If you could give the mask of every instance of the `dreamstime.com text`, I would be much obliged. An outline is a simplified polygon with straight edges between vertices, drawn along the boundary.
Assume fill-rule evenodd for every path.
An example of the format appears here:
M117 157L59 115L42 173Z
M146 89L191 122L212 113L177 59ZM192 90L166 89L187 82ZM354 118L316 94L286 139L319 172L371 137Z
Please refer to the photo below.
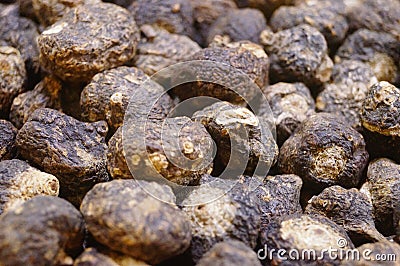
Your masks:
M270 248L266 245L262 248L258 250L257 255L260 260L275 260L284 261L289 260L297 261L301 260L308 261L320 261L328 259L333 260L338 260L345 261L343 260L354 261L361 261L359 260L382 262L397 261L396 254L379 254L375 253L370 249L361 250L344 248L347 244L346 239L338 239L338 248L329 247L325 249L320 250L308 249L299 250L295 249L278 249Z

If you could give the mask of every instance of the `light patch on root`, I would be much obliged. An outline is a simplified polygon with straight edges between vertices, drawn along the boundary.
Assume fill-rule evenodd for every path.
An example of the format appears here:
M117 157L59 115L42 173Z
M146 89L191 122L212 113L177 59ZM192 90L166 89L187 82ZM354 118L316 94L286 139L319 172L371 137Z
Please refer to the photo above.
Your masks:
M216 120L215 120L217 124L225 126L226 125L239 123L240 124L245 124L253 126L258 126L259 122L257 118L251 111L246 108L238 108L236 109L223 111L217 115Z
M115 93L111 96L110 101L111 101L115 104L119 104L122 105L123 103L123 94L119 92L118 92L116 93Z
M318 151L313 154L313 164L311 168L311 172L316 178L320 179L331 180L335 180L344 169L347 161L343 148L337 146L333 146L318 150Z
M131 158L130 163L135 166L138 166L141 160L141 157L139 155L135 154L131 156Z
M372 205L373 204L372 199L371 191L371 187L369 183L370 182L365 182L362 186L359 191L363 194L368 198L368 202Z
M327 54L317 70L316 75L315 75L321 82L325 82L329 81L331 76L333 67L333 63L331 59L330 59L328 55Z
M163 170L168 168L169 163L166 156L162 154L158 153L151 153L153 154L149 154L149 158L155 168L158 172L161 172Z
M396 125L395 127L391 127L387 129L383 129L380 127L373 124L368 123L367 121L363 121L363 126L368 130L372 132L376 132L382 135L387 136L393 136L400 137L400 127Z
M322 249L326 249L330 247L335 248L343 248L338 246L338 240L343 238L333 230L333 228L307 216L303 216L301 217L292 219L281 222L280 234L283 240L287 241L292 243L292 247L299 250L310 249L317 251L321 251Z
M344 0L343 2L345 5L346 11L351 10L354 8L358 8L359 6L363 4L362 0Z
M398 68L396 64L392 58L386 54L382 53L376 53L372 58L368 65L370 65L373 72L378 79L378 80L383 81L388 81L392 83L394 83L395 82L397 78Z
M55 25L51 27L47 30L42 32L43 35L57 34L57 33L61 32L64 28L68 26L68 23L64 22L61 23L56 25Z
M281 123L283 120L289 117L295 116L296 117L298 121L302 121L306 119L306 114L309 110L309 106L305 98L297 94L289 94L282 98L281 103L281 109L284 111L277 117L276 122L277 124Z
M309 106L305 98L297 94L290 94L282 98L281 104L284 111L289 112L301 113L305 113L309 110Z
M30 199L38 195L43 195L58 196L59 192L59 183L58 179L54 176L50 174L31 168L30 168L15 177L13 185L9 189L9 197L3 207L3 211L16 208L21 204Z
M209 203L196 206L192 206L183 208L190 220L192 225L192 234L195 236L216 237L220 237L233 230L233 221L235 218L237 207L231 199L229 195L226 194L222 197ZM221 193L219 189L208 187L202 187L196 191L194 191L184 203L189 205L192 197L195 201L203 198L207 199L212 198L214 193L217 195Z
M249 51L258 58L263 59L268 57L263 48L258 45L251 43L245 43L241 45L243 46L242 47Z
M83 162L88 165L92 165L93 163L97 161L95 157L94 159L94 156L83 149L77 146L73 148L75 149L77 155L81 160ZM67 157L68 156L68 152L67 154L63 154Z
M14 54L18 56L20 56L20 55L19 51L14 48L10 46L4 46L0 47L0 54L11 55L9 54Z
M50 174L33 169L22 173L20 178L26 181L22 185L20 189L25 193L22 194L30 198L36 195L42 194L54 196L58 196L59 190L59 183L58 179L54 176Z
M192 154L194 151L194 147L193 143L189 141L185 141L183 144L183 152L186 154Z

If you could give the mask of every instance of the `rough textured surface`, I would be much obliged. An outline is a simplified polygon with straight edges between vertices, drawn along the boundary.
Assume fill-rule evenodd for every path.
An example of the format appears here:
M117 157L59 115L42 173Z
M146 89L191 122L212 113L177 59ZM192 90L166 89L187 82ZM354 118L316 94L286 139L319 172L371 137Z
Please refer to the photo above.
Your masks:
M278 148L273 137L265 124L261 124L259 120L249 109L231 104L227 102L218 102L195 113L192 117L193 120L202 123L213 138L216 143L218 148L216 158L217 162L223 167L229 168L228 171L243 171L237 174L253 174L258 164L265 168L265 175L271 166L276 162L278 152ZM242 163L247 159L247 165Z
M361 260L346 260L342 261L341 266L374 266L378 265L391 266L397 266L399 263L400 251L400 247L398 244L388 241L381 241L374 243L368 243L361 246L357 248L360 252L360 254L365 254L368 256L364 257L360 256Z
M220 69L221 65L215 65L215 70L210 72L209 64L191 70L189 75L193 75L195 79L200 77L199 81L179 86L173 89L172 93L177 96L182 100L198 96L207 96L230 102L236 104L246 104L243 98L250 100L258 93L258 87L249 85L247 81L235 74L230 73L226 73L228 68L224 69ZM189 60L208 60L235 68L248 76L250 80L260 87L268 84L268 78L269 60L267 55L261 46L247 41L241 41L243 42L226 43L203 49L192 56ZM218 76L219 84L202 82L205 77L210 77L214 74ZM242 99L238 94L244 95ZM186 70L182 70L184 76ZM234 87L235 91L232 90Z
M139 26L146 24L155 24L167 30L172 33L186 35L190 37L194 37L193 16L193 8L189 0L135 0L129 8L129 9L134 15Z
M364 100L361 112L361 120L362 124L365 129L363 133L367 143L367 148L372 158L386 157L400 162L400 128L399 124L400 104L400 89L387 82L379 82L372 86L369 90L368 94Z
M349 27L346 18L338 14L331 9L322 4L320 5L316 5L311 8L306 5L302 5L293 7L289 6L282 6L274 12L269 24L274 31L279 31L303 24L307 24L316 28L323 34L330 48L334 48L341 44L345 37Z
M369 90L369 92L363 103L361 115L362 123L365 128L372 132L376 132L382 135L388 136L392 136L400 138L400 89L389 83L383 81L373 85Z
M37 109L46 107L58 110L61 110L60 93L61 93L62 85L60 81L56 78L52 76L46 76L41 82L37 84L33 90L20 94L13 100L10 111L10 119L17 128L21 128L28 119L31 114Z
M141 29L143 37L137 47L137 55L135 56L133 64L144 71L146 74L151 75L171 65L184 61L201 49L199 45L188 37L183 35L173 34L170 33L164 29L148 25L143 25Z
M305 83L307 86L314 87L329 80L331 75L333 64L327 53L328 47L324 37L318 30L308 25L301 25L289 29L280 31L275 34L268 30L264 30L261 34L261 42L265 47L271 61L270 76L272 82L283 81L293 82L297 81Z
M195 262L199 260L204 253L211 249L214 244L231 239L239 240L251 248L255 248L257 241L260 222L260 211L252 197L246 186L241 184L236 184L232 181L217 179L215 184L201 186L189 194L187 198L183 201L183 210L191 221L192 240L190 249L192 257ZM200 201L206 202L199 205L189 206L195 203ZM216 195L224 195L210 202ZM224 191L228 193L223 194Z
M84 88L81 94L80 103L82 114L84 120L93 122L101 120L106 120L111 128L116 129L122 125L124 118L125 112L132 98L136 102L139 97L145 99L150 95L152 100L155 96L161 96L157 103L146 101L152 108L150 119L154 118L159 119L165 118L172 108L173 104L172 100L167 94L163 94L163 88L153 81L149 80L149 77L141 70L137 68L121 66L117 68L105 71L94 76L90 83Z
M9 121L4 120L0 120L0 161L5 160L12 159L16 154L15 143L15 139L18 131L17 130Z
M48 71L53 73L62 79L69 81L75 80L89 81L92 76L101 71L122 65L131 59L135 54L137 44L139 40L139 31L131 14L125 9L116 5L108 3L97 3L99 4L82 5L75 8L66 13L63 18L48 28L39 36L38 41L40 52L40 60L42 67Z
M81 213L65 200L56 197L48 196L37 196L21 205L20 207L9 211L0 216L0 260L2 265L69 265L73 262L71 256L76 256L81 249L83 240L84 230L84 223Z
M268 19L274 11L275 10L280 6L293 4L296 0L235 0L235 1L240 8L246 7L250 7L259 9L260 10L265 14Z
M82 113L81 115L83 119L93 122L95 121L111 119L111 97L116 93L122 96L125 93L125 97L129 97L133 91L138 89L148 78L142 70L135 68L131 68L123 66L113 69L104 71L95 75L87 86L86 85L81 94L80 103Z
M363 28L380 32L384 32L389 33L398 38L400 38L400 2L396 0L363 0L361 4L356 6L356 8L350 9L348 15L350 23L350 27L354 30Z
M261 225L264 227L268 225L271 221L290 215L302 213L302 210L300 204L300 191L302 186L302 182L301 178L295 175L278 175L274 176L266 176L262 184L253 192L259 201L261 212Z
M281 82L276 84L263 88L263 92L268 102L274 116L277 134L277 143L281 146L287 138L289 138L299 125L311 115L315 113L315 104L308 88L302 83L287 83ZM260 114L263 111L260 106Z
M130 207L132 192L124 185L105 200L100 196L89 204L111 220L92 224L116 234L110 238L104 233L98 233L108 244L101 243L86 229L84 242L76 252L65 252L50 261L6 263L0 258L0 265L57 265L61 266L106 264L131 265L153 264L159 266L182 265L193 266L205 252L220 242L240 240L249 248L221 248L207 258L215 261L204 264L259 264L259 261L243 262L239 258L246 250L263 248L259 235L262 226L264 234L270 226L300 215L307 206L307 213L320 213L346 230L355 245L386 239L400 243L400 189L397 183L400 162L399 91L400 87L399 0L231 0L102 0L75 0L0 0L0 47L12 47L20 52L26 74L21 90L6 103L12 107L0 117L16 125L0 119L0 163L17 158L36 170L8 175L0 184L14 189L0 190L0 201L7 198L7 212L17 209L36 193L54 193L51 183L48 191L34 187L36 175L59 179L59 195L77 207L93 185L115 179L120 182L139 180L156 181L140 187L145 191L135 198L135 208ZM286 228L307 244L328 248L335 241L328 236L335 234L323 227L298 227L290 223ZM368 158L374 163L376 158L392 159L376 182L369 177L365 168ZM179 212L175 205L189 211L185 226L176 222L175 211L159 211L157 199L175 203L170 207ZM262 261L266 265L338 265L342 262L323 259L319 261L285 262L276 257L271 261ZM61 36L42 54L55 60L39 62L38 33L45 31L39 38ZM44 233L31 238L32 243L52 238ZM179 131L161 133L162 122ZM102 206L108 204L125 209L112 213ZM235 151L250 153L250 159L229 149L238 144L241 148ZM161 72L176 63L182 67L178 71ZM117 231L121 228L136 228L137 234ZM175 241L177 234L160 232L172 228L183 237ZM267 140L261 137L261 122L268 133ZM145 130L137 132L142 126L144 115L148 115ZM191 117L202 113L203 125ZM332 118L322 117L314 111L331 113ZM280 163L273 165L278 156L278 147L282 147ZM227 101L214 110L212 105L219 100ZM241 187L224 195L234 183ZM193 232L197 234L193 241L184 237ZM145 261L132 253L153 257ZM62 242L53 244L60 250L65 246ZM1 169L8 173L15 168L7 166ZM147 248L134 246L138 240ZM237 162L240 170L229 169ZM158 72L151 83L148 76ZM292 237L285 235L281 238L290 242ZM287 247L296 248L297 244L292 241ZM227 186L217 184L226 178ZM276 140L274 122L279 132ZM242 130L244 134L234 134L235 130ZM382 216L376 216L382 205ZM83 249L89 249L77 260ZM16 181L22 188L13 188ZM223 65L231 67L225 72Z
M151 122L147 124L145 137L146 145L144 149L142 148L144 139L135 135L123 135L127 138L124 146L122 142L122 128L118 129L109 142L108 163L108 169L113 178L133 178L127 166L126 158L128 158L129 165L134 172L137 178L148 177L163 178L180 185L197 185L202 175L206 173L211 173L213 166L211 155L213 150L213 142L211 137L200 123L192 122L188 117L177 117L175 118L167 118L164 123L160 122ZM129 130L128 126L125 130Z
M353 129L344 121L333 115L325 113L319 113L308 118L299 128L283 145L280 151L279 162L279 168L284 173L291 173L299 175L307 186L314 188L338 185L348 188L355 187L359 184L361 178L368 161L368 154L365 149L365 143L362 135Z
M399 66L398 62L400 61L400 42L394 37L388 33L371 31L366 29L360 29L348 37L339 49L334 60L339 63L341 60L350 59L361 61L369 64L378 80L392 82L390 83L400 82Z
M190 231L190 223L184 215L176 206L157 200L145 192L135 180L115 180L110 182L96 185L93 189L88 192L83 201L81 207L81 211L84 215L88 230L92 233L96 240L114 250L121 252L150 263L155 264L181 253L187 249L190 243L191 236ZM171 189L168 193L172 194Z
M300 215L292 215L284 218L280 221L271 222L267 227L261 229L261 245L267 245L269 251L273 249L277 250L281 249L286 250L285 256L287 261L280 260L279 257L282 253L273 252L272 265L335 265L340 262L329 257L327 252L323 253L323 250L332 249L345 249L354 248L353 244L343 229L330 220L322 216ZM291 260L288 256L288 252L293 249L297 250L301 255L304 250L311 250L315 251L314 260L312 253L309 260ZM307 259L307 255L304 257Z
M211 265L222 266L241 266L246 265L261 266L261 264L257 257L256 253L242 242L235 240L228 240L228 241L215 244L200 260L197 264L197 266L207 266Z
M107 127L104 121L92 124L84 123L55 110L42 108L35 111L17 134L16 143L22 157L39 166L45 171L54 175L59 179L61 186L61 195L77 205L79 205L81 199L88 190L96 183L101 182L108 181L109 178L106 169L106 157L107 147L104 139L107 132Z
M29 87L33 87L37 78L40 69L39 58L39 51L37 45L36 39L38 36L38 30L36 24L32 21L26 18L13 15L2 15L0 18L0 25L3 25L0 28L0 46L11 46L19 50L21 56L25 63L25 67L29 78L28 83Z
M24 61L20 54L18 50L9 46L0 46L0 117L8 117L12 101L17 95L21 93L25 90L24 85L25 80L26 82L26 73Z
M354 243L363 243L371 241L378 241L387 240L375 229L374 217L372 204L367 196L354 188L348 190L338 186L334 186L327 188L317 196L313 196L306 208L305 213L310 214L319 214L328 218L344 228Z
M0 214L10 209L14 209L24 202L38 195L58 196L59 190L59 181L55 176L42 172L23 161L15 159L13 160L7 160L0 162Z
M118 179L122 178L125 179L129 179L133 178L133 177L127 164L125 150L124 152L124 147L122 139L123 133L122 135L123 130L122 127L117 129L117 130L108 142L107 163L107 168L109 172L113 179Z
M210 44L209 48L231 50L228 54L230 56L222 55L219 57L216 52L213 56L212 50L203 49L203 52L199 52L191 60L208 60L225 63L243 72L250 77L253 82L261 88L269 84L269 79L268 75L270 66L269 59L262 46L246 40L237 42L225 41L224 37L220 42L217 37L217 41Z
M316 106L318 111L332 113L343 118L354 128L360 132L362 128L360 113L364 100L368 93L370 85L371 86L378 82L369 65L356 60L345 60L340 63L335 64L330 82L325 84L322 92L318 96L316 100Z
M247 8L242 9L233 9L226 11L227 13L222 16L217 20L213 23L209 30L207 37L207 43L210 44L213 40L216 35L227 35L231 40L235 42L239 41L246 40L256 43L259 43L260 33L265 29L266 25L266 21L264 16L259 10L255 9Z
M374 209L375 222L379 230L386 235L393 234L400 220L399 213L400 209L397 203L400 202L400 166L389 159L381 158L370 163L367 174L367 181L365 188L370 195Z
M195 25L200 34L202 38L201 43L205 44L211 25L219 18L224 15L232 9L238 9L234 1L235 0L206 0L202 1L194 0L190 0L193 8L193 14Z
M62 18L62 16L70 10L80 5L102 2L98 0L32 0L32 4L33 10L37 18L42 25L46 27L53 24Z

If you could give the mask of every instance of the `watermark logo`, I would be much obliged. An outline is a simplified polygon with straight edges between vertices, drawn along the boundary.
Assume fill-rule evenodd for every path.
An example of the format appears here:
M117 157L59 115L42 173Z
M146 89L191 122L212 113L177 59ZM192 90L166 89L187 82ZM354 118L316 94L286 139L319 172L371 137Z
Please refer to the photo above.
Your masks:
M320 250L312 249L304 249L300 250L296 249L280 249L270 248L266 245L257 251L257 255L260 260L266 260L273 261L271 260L286 261L318 261L329 260L334 261L338 260L343 261L396 261L396 254L385 254L375 253L370 249L358 250L360 249L350 249L347 240L343 238L339 238L337 241L337 247L327 247Z
M181 205L186 195L201 185L214 186L213 181L206 184L194 186L181 185L166 178L160 172L154 164L154 158L149 158L153 155L148 150L146 134L151 123L158 123L162 130L161 135L163 155L160 161L173 164L184 172L193 171L201 171L210 165L214 160L217 153L215 143L209 143L205 152L201 157L191 161L181 150L172 150L164 145L180 147L179 137L184 129L184 123L179 127L168 122L168 118L179 117L191 117L194 113L206 107L221 101L218 97L212 97L212 95L197 95L178 103L165 120L153 120L149 119L154 108L160 100L162 96L182 84L199 83L215 84L217 86L229 89L231 95L236 95L242 99L242 104L250 110L248 116L255 116L250 118L260 129L261 139L268 140L275 142L276 137L274 119L267 100L261 90L248 75L229 65L217 62L200 60L181 63L170 66L156 73L147 81L143 83L138 91L148 91L146 97L136 97L139 95L133 95L126 111L122 130L125 157L130 171L135 179L139 180L152 181L170 186L177 196L177 204ZM240 141L230 138L231 145L229 162L222 173L218 177L222 179L239 178L245 171L248 164L250 151L243 152L242 144L249 140L249 133L239 126L235 132L231 130L229 136L240 136ZM255 189L267 174L272 164L272 160L268 162L260 162L255 166L250 185L251 189ZM218 195L213 194L207 201L191 202L192 206L210 202L222 196L235 185L231 185L222 190ZM136 159L146 153L149 163L138 165ZM143 187L151 195L161 200L160 196L158 191L151 191ZM263 115L259 115L258 111L260 102L263 106ZM135 149L131 148L132 140L139 143ZM158 91L154 89L157 84L161 85L163 89ZM189 144L182 149L192 149ZM166 140L176 139L175 143ZM230 121L228 116L225 121Z

